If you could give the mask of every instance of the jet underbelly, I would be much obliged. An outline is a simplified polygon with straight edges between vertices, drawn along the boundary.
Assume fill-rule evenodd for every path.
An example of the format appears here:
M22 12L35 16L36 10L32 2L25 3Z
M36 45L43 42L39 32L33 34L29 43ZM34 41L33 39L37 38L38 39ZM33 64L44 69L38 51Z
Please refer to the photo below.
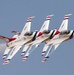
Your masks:
M68 37L64 37L62 38L61 36L60 38L56 38L49 41L48 45L52 44L56 45L54 44L58 44L61 43L67 39L68 39Z

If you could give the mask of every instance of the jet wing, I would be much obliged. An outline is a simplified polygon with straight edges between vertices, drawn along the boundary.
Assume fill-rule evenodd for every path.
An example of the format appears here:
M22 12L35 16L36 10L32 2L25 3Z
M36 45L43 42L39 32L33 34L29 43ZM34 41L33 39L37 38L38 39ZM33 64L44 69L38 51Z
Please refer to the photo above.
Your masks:
M7 47L5 50L4 54L3 55L2 59L5 59L8 54L9 53L11 49Z
M47 61L47 60L54 50L52 49L53 47L53 45L51 45L47 53L42 61L43 62Z
M52 39L46 41L46 44L50 46L51 44L55 45L61 43L70 37L66 36L62 36L59 34L55 35Z
M22 61L25 61L28 57L31 51L32 46L30 46L30 47L22 59Z
M46 43L43 48L41 56L45 56L44 55L49 47Z
M56 48L61 44L59 43L55 45L54 46L54 50L56 50Z
M22 51L21 56L23 56L29 47L28 45L25 45Z
M7 58L3 64L8 64L9 62L15 54L19 51L22 46L15 46L11 51L8 56Z
M34 50L35 48L33 48L33 45L31 45L26 53L22 59L22 61L25 61ZM33 49L32 48L33 48Z
M47 60L50 56L56 49L60 44L55 44L57 45L51 45L47 53L42 61L42 62L46 62ZM53 48L54 46L54 50Z

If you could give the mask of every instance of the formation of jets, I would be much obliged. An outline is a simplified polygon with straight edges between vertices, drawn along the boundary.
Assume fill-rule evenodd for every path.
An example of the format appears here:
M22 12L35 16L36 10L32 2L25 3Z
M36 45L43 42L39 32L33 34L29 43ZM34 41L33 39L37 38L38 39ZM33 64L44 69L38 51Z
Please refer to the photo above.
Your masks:
M45 56L44 57L42 61L43 62L47 61L47 60L50 56L62 42L64 42L73 38L74 34L74 31L72 30L68 30L68 19L70 15L71 15L73 14L68 14L66 15L65 15L61 25L59 29L55 29L51 30L47 29L49 28L50 20L53 15L50 15L46 16L46 19L43 24L39 31L37 30L36 30L33 32L31 32L31 24L32 20L34 17L34 16L27 18L27 21L21 33L16 31L13 31L11 32L15 35L11 38L5 37L4 36L0 36L0 39L5 41L6 43L6 49L3 55L2 59L6 59L5 60L3 64L8 64L15 54L20 50L23 45L24 47L21 53L22 58L23 56L22 61L25 61L29 56L35 49L36 48L42 43L45 42L45 44L42 51L41 56ZM33 47L34 45L34 49L32 49Z

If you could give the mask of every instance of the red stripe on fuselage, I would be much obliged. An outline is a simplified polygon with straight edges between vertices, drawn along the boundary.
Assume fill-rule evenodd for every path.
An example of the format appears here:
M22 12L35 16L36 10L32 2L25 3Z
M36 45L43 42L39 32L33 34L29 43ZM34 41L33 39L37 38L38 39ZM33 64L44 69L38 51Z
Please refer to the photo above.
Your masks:
M17 38L9 38L9 42L10 42L16 39Z
M39 31L38 36L40 36L44 33L40 32Z

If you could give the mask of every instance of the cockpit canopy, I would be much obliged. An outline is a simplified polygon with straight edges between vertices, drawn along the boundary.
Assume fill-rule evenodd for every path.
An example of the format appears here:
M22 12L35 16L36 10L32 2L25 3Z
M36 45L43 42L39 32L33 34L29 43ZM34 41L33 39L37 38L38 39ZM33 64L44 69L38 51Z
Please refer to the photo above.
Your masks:
M32 32L27 32L23 35L26 36L30 36L34 33Z
M50 30L46 31L48 30L44 30L43 33L43 34L47 34L50 33Z
M63 34L69 34L70 32L70 30L65 30L60 32L61 36Z

